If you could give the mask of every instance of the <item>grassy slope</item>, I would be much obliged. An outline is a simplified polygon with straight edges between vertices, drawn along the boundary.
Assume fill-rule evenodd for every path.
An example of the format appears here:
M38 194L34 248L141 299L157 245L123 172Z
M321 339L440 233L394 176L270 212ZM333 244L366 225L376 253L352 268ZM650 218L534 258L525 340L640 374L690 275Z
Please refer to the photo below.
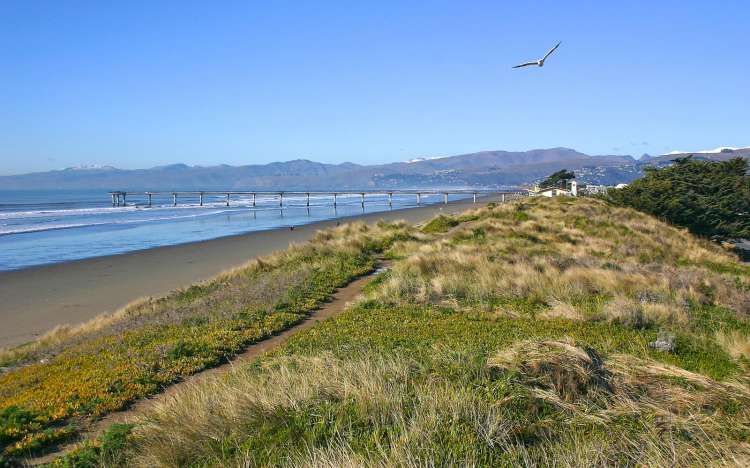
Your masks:
M427 234L402 234L387 252L397 262L368 287L367 297L343 314L297 336L275 354L233 373L229 378L195 386L153 410L132 431L117 427L104 440L90 443L61 463L84 462L149 466L250 464L287 464L300 466L477 464L482 465L553 464L574 466L604 464L746 464L750 459L748 360L750 353L750 270L713 246L631 210L609 207L595 200L544 199L484 208L453 219L442 219L427 225ZM676 349L670 353L653 350L647 345L659 336L674 336Z
M298 322L338 287L373 268L374 256L384 245L377 243L399 234L398 226L371 229L361 225L350 225L334 233L323 233L314 241L225 274L211 282L180 291L162 299L141 301L112 316L100 317L80 327L57 329L39 341L0 353L3 364L14 368L0 375L0 458L29 454L74 435L87 420L124 407L132 401L154 393L180 378L217 364L250 344ZM378 241L374 241L370 233L377 233Z

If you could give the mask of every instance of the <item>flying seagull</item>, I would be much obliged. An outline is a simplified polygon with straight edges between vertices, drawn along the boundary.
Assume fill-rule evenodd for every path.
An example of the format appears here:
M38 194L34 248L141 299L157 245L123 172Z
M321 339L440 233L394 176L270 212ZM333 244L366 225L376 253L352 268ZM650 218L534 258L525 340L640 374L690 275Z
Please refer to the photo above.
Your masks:
M543 67L546 59L560 46L561 42L558 42L553 48L549 50L545 56L539 60L535 61L528 62L514 66L513 68L519 68L523 67L537 65L535 66Z

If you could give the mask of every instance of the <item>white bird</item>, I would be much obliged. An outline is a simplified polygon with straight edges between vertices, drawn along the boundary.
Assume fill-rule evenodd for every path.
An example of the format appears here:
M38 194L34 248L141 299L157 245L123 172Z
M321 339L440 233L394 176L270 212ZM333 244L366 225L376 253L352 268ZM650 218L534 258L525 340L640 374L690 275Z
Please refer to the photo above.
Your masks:
M561 42L558 42L553 48L549 50L545 56L539 60L523 63L515 66L512 68L519 68L523 67L537 65L535 66L543 67L546 59L560 46Z

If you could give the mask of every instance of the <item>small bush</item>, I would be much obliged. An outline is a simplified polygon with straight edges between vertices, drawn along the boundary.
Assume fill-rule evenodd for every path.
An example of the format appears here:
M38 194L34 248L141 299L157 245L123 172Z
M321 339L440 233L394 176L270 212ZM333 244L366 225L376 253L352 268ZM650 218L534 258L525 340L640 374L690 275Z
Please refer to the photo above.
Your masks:
M422 232L433 234L436 233L443 233L460 224L458 220L444 215L440 215L435 217L422 228Z
M101 466L127 466L124 459L126 445L134 426L133 424L113 424L100 436L93 441L85 443L71 452L53 462L51 467L64 468L93 468Z
M565 402L575 402L583 398L592 398L595 394L608 396L613 393L611 373L605 368L603 359L593 348L578 346L571 340L559 341L528 341L517 343L510 349L496 355L488 360L488 364L493 367L505 370L512 370L518 374L519 378L537 388L554 391Z
M210 351L207 345L203 343L199 343L183 341L178 341L170 351L167 356L171 359L177 359L188 358L196 356L209 354Z
M513 219L517 222L522 222L527 221L531 218L530 217L525 211L515 211L513 215Z
M27 409L16 406L10 406L0 411L0 444L5 444L11 441L19 439L31 430L38 428L42 425L37 421L38 415Z

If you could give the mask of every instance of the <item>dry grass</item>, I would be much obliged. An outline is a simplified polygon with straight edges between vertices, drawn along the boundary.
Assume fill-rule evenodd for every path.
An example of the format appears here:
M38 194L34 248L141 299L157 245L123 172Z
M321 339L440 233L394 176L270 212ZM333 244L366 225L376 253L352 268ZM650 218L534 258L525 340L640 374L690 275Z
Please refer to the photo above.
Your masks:
M617 208L603 209L598 201L584 200L568 205L561 202L535 200L476 211L471 215L479 220L454 228L453 235L436 243L402 246L402 252L410 252L405 260L395 266L390 278L373 298L388 303L432 303L505 313L540 312L540 317L565 317L574 319L609 320L635 327L655 325L670 326L687 323L690 319L688 304L714 304L729 308L741 317L750 316L750 277L736 277L716 270L715 265L734 266L737 260L716 247L632 210Z
M750 460L750 396L747 360L750 305L750 271L717 247L632 210L607 207L596 200L527 200L475 210L455 219L441 219L435 233L418 232L405 226L368 228L358 224L319 234L314 248L347 249L355 238L357 248L388 239L388 254L398 261L369 288L369 297L345 313L298 336L277 353L221 379L194 385L140 417L121 459L128 466L522 466L746 466ZM675 353L658 353L647 346L660 327L678 335ZM265 278L274 269L256 266Z
M545 310L538 315L539 318L548 319L558 319L579 320L583 320L584 318L580 311L570 304L560 301L556 301L551 304L549 309Z
M134 461L140 466L179 466L202 457L213 451L213 441L221 439L242 440L254 426L287 413L298 412L321 401L350 399L356 402L355 411L372 416L374 422L399 417L401 405L398 397L406 395L409 366L394 359L381 358L371 361L342 362L328 355L308 358L282 358L265 363L262 373L251 369L239 369L227 379L215 380L207 384L193 386L172 399L158 405L141 422L135 434L138 454Z
M646 465L709 463L740 466L750 458L750 446L744 438L750 413L750 390L745 382L732 381L719 383L704 376L675 367L627 355L614 355L604 359L593 349L577 345L571 340L554 341L523 341L489 359L488 365L513 374L515 381L529 389L535 398L553 405L564 413L569 424L574 425L585 422L604 427L613 427L624 419L635 420L649 414L655 424L644 433L628 434L622 442L630 445L630 450L639 450L640 444L645 442L642 460L632 452L633 460ZM569 459L570 454L561 457L557 453L551 460Z
M737 330L733 330L731 331L722 331L716 332L715 339L731 356L738 359L743 358L750 361L750 336Z
M253 261L244 267L227 272L210 281L179 290L163 298L141 301L115 314L100 317L80 326L58 328L41 340L6 353L1 357L13 367L0 375L0 457L25 455L44 450L52 441L49 432L70 422L88 424L88 418L101 416L161 390L184 377L220 363L249 345L300 322L308 313L330 297L336 288L373 269L376 256L395 238L407 240L412 229L402 224L380 224L373 226L356 223L321 234L311 243L291 247L285 251Z
M487 444L508 436L508 427L501 412L466 388L435 380L422 380L424 370L417 362L398 356L387 358L376 356L345 361L324 354L316 357L279 358L266 363L261 372L240 369L229 379L194 388L156 409L141 422L134 436L134 462L136 466L179 466L189 461L199 460L210 465L236 464L240 466L256 466L257 454L237 449L236 458L229 460L215 450L214 440L239 442L254 435L259 427L266 425L285 425L288 418L311 417L310 424L323 424L326 417L339 419L338 427L332 427L329 446L323 447L294 443L287 453L274 453L274 462L299 466L424 466L424 454L434 449L434 436L450 421L466 425ZM383 434L383 439L375 444L374 450L381 458L356 454L347 446L351 429ZM440 460L441 465L464 464L472 458L470 454L460 456L450 455ZM363 423L370 427L355 428Z
M534 389L535 394L565 408L570 408L569 403L601 404L606 407L616 403L634 409L639 406L657 408L680 415L705 411L721 410L721 402L733 401L740 404L742 418L750 415L750 391L744 382L733 381L717 382L705 376L669 365L628 355L612 355L605 359L592 348L575 344L573 339L540 341L534 340L522 341L488 359L489 366L517 373L521 382Z
M429 363L400 356L369 355L345 361L326 354L309 357L281 357L266 361L260 369L239 369L229 378L194 387L158 407L140 421L132 441L129 463L134 466L181 466L189 462L212 466L269 464L295 466L473 466L489 464L586 466L619 464L658 465L688 465L701 464L739 466L750 457L750 444L726 436L729 427L740 430L749 415L750 395L744 385L719 382L677 368L626 356L600 357L595 350L564 341L524 341L492 357L486 365L471 369L473 360L442 348L436 349ZM449 378L439 370L459 367L474 377L466 379ZM542 410L534 401L552 405L557 415ZM290 432L291 440L268 439L279 435L278 431ZM489 388L506 388L488 398ZM530 445L523 441L532 434L536 441ZM293 434L306 427L298 440ZM740 408L738 413L722 408Z
M294 355L265 360L260 368L239 370L229 379L190 389L145 417L136 430L130 460L141 466L174 466L191 461L206 465L375 466L525 465L586 466L635 465L710 465L743 466L750 458L747 421L750 416L750 394L745 380L720 382L649 358L618 354L603 356L594 349L566 340L521 340L481 361L444 346L409 358L395 351L335 358L332 354ZM467 312L481 310L507 317L578 320L611 323L637 330L654 326L688 330L703 323L694 312L700 305L725 307L740 322L749 314L747 278L727 273L737 262L720 249L632 210L604 208L598 201L533 201L476 210L463 216L461 223L443 219L438 233L432 239L421 234L396 242L390 253L400 259L360 306L364 314L373 303L383 308L439 305ZM718 325L723 334L713 339L738 357L744 352L748 339Z

